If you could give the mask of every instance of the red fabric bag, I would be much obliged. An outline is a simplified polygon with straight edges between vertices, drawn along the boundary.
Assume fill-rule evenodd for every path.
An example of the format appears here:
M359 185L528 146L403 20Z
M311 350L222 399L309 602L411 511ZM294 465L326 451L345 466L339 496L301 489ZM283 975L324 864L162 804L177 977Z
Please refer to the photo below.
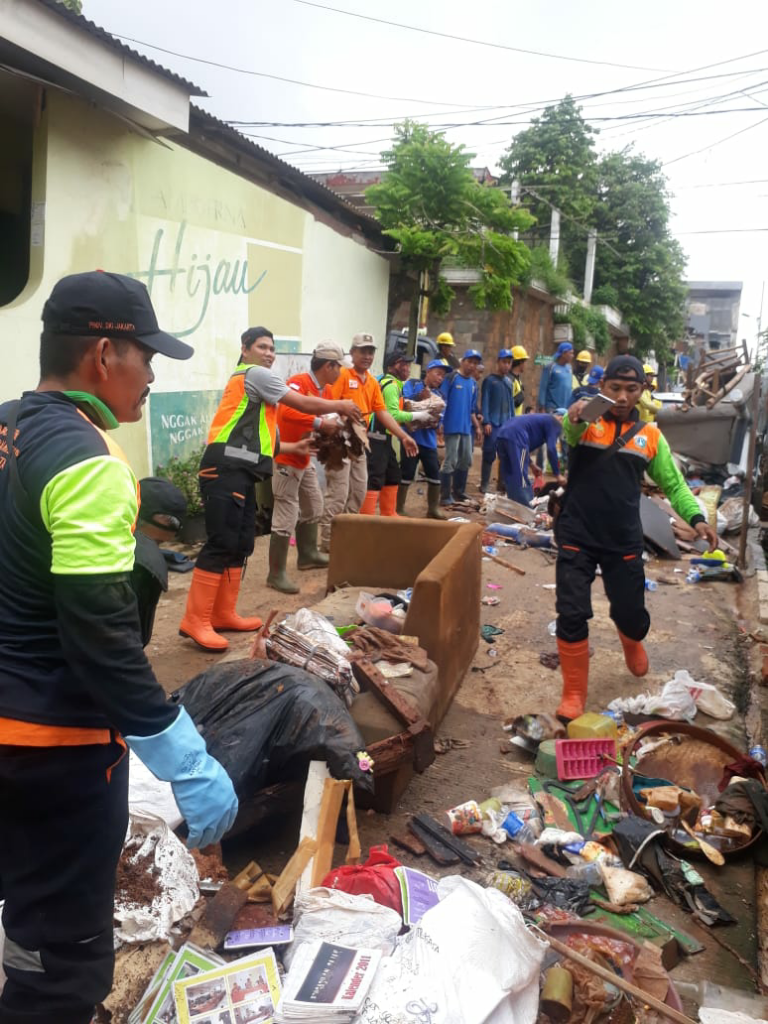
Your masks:
M393 868L401 866L400 862L389 854L387 844L370 847L368 860L363 865L346 865L334 869L325 876L321 883L323 887L340 890L353 895L371 895L377 903L392 908L402 915L402 901L400 884Z

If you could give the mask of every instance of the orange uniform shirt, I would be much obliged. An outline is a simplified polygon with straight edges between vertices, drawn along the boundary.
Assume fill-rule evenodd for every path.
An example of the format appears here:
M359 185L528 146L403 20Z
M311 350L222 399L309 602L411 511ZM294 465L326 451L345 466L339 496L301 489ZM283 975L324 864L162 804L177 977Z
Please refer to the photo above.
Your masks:
M330 387L330 397L336 400L352 399L360 410L366 422L372 413L387 410L379 383L371 373L367 372L365 380L352 368L342 368L340 375L336 383Z
M314 415L303 413L284 404L280 403L277 408L277 424L281 442L297 442L312 431L315 419ZM314 377L309 371L290 377L287 382L289 388L299 393L315 397L331 398L330 387L326 385L321 391ZM275 461L279 464L289 465L304 470L309 464L310 459L309 455L284 454L280 451Z

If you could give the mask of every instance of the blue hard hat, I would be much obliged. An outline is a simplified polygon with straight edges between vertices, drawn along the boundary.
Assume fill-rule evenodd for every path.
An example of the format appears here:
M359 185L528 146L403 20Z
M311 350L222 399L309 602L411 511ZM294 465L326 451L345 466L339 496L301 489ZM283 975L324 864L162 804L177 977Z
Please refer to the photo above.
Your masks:
M434 359L426 365L425 370L429 370L438 368L446 371L450 368L448 364L441 359Z
M569 342L562 342L558 347L555 354L555 358L558 358L565 353L573 350L573 345Z
M482 354L477 350L473 349L469 349L463 354L462 359L476 359L482 361Z
M498 352L498 360L505 359L514 359L513 353L511 349L503 348Z
M599 366L595 366L590 372L588 376L588 384L595 384L599 383L602 379L604 374L604 369Z

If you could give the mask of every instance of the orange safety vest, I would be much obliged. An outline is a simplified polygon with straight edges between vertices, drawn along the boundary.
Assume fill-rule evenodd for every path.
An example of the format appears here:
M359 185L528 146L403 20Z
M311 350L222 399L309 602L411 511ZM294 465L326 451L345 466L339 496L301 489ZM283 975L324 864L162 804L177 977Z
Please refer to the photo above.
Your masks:
M207 441L208 445L221 445L219 452L227 461L233 460L249 467L258 468L260 472L271 471L271 461L277 449L277 407L266 402L252 399L245 391L245 376L252 364L239 364L227 384L211 425Z

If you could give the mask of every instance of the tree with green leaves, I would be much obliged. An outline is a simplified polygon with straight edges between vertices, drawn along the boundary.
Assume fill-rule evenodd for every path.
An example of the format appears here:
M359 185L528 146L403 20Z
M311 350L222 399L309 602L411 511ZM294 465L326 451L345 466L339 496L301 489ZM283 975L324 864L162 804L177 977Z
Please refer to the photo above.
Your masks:
M514 208L501 190L478 183L469 167L474 155L459 145L452 145L439 133L430 131L427 125L406 121L396 126L393 147L381 155L387 169L381 183L370 187L366 193L386 234L396 242L401 266L391 291L390 316L400 301L409 301L409 352L415 352L420 298L428 295L434 313L446 314L455 294L440 273L444 260L481 271L481 280L470 288L470 297L478 308L509 309L512 301L511 288L522 280L528 267L529 250L512 232L527 229L533 220L527 212Z
M686 260L680 245L669 231L670 209L666 178L659 162L649 159L628 148L606 155L598 162L599 197L594 214L594 225L607 244L597 244L595 287L612 286L617 292L619 306L630 329L635 349L643 355L653 350L660 362L666 362L671 354L671 343L683 335L685 288L684 276Z
M587 234L581 225L590 224L597 199L597 158L594 139L597 132L584 121L581 111L571 96L566 96L560 103L545 109L541 116L533 119L531 126L515 136L500 163L503 172L502 183L508 186L517 181L521 188L521 200L537 220L526 236L532 246L549 243L552 205L564 215L560 227L560 253L559 268L569 274L580 289L583 285Z
M540 244L549 238L551 205L562 211L560 266L568 271L577 288L583 289L587 233L590 227L598 231L593 303L597 305L609 295L629 325L635 348L642 355L653 349L661 361L667 358L671 342L682 334L685 259L681 248L669 231L670 210L666 179L660 164L628 149L599 156L594 148L595 131L584 121L580 109L569 96L547 110L513 140L501 162L505 182L519 181L526 203L538 220L530 239ZM577 309L577 318L586 315Z

